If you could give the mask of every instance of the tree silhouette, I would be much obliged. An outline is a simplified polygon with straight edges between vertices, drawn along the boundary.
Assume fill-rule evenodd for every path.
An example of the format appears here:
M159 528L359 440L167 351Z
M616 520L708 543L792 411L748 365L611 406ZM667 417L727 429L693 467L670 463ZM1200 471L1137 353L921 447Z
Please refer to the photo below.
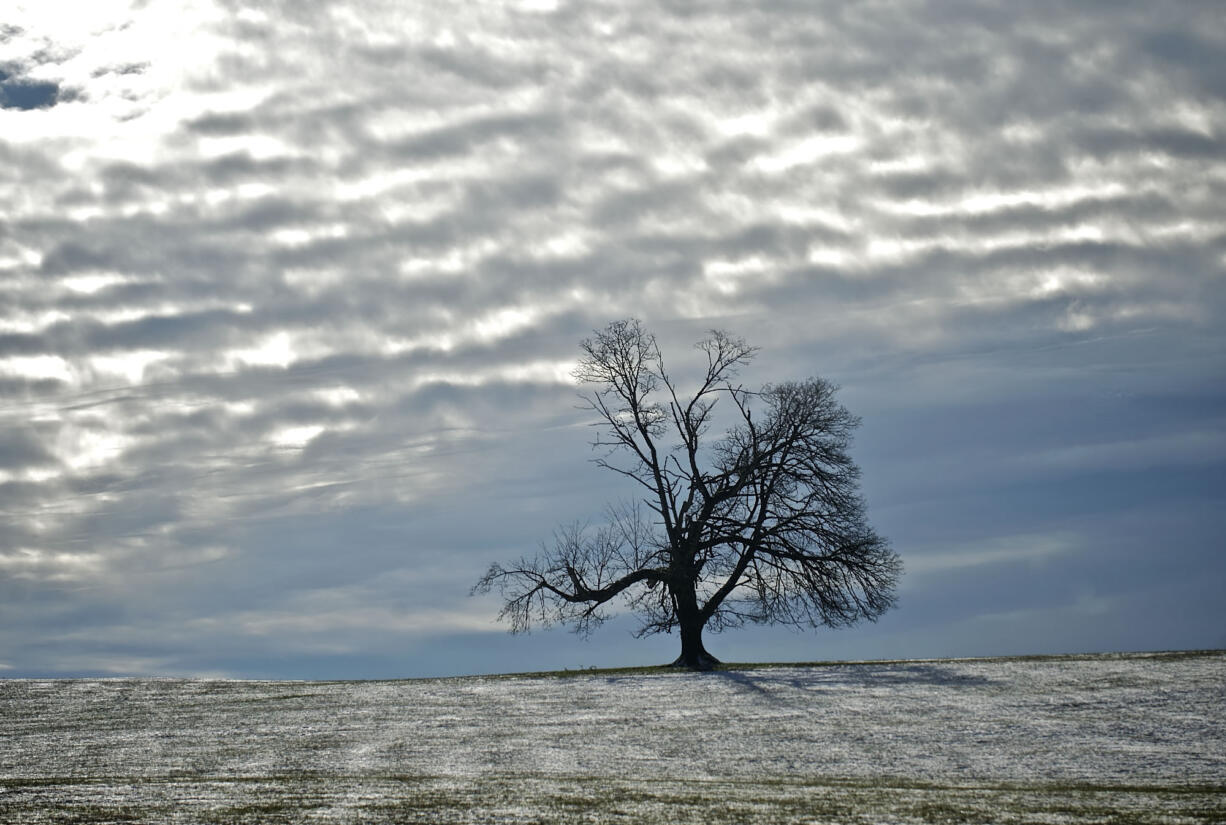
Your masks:
M595 388L583 396L601 429L594 445L606 451L595 463L628 478L644 493L640 502L610 508L608 523L592 530L575 525L557 529L553 543L509 566L493 564L473 589L476 593L497 589L506 601L499 618L509 620L513 633L560 621L585 634L609 616L607 605L617 600L644 618L639 636L679 629L682 650L674 665L707 670L719 662L702 644L704 627L716 632L748 622L837 627L877 618L892 606L902 563L886 542L868 526L858 488L859 470L847 453L852 433L859 421L835 400L835 386L818 377L748 390L736 381L738 372L757 352L741 339L717 330L695 346L705 355L706 368L685 393L667 370L655 339L637 320L616 321L581 344L584 353L574 377ZM718 414L728 424L721 437L710 438Z

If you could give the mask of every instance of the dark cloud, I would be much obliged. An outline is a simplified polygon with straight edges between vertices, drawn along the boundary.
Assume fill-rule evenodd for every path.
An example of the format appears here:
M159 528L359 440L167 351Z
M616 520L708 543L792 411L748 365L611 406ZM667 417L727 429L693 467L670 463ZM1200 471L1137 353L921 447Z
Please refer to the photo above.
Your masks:
M1218 28L1208 27L1194 30L1186 29L1168 29L1142 34L1139 39L1141 52L1155 58L1163 70L1173 70L1198 87L1201 92L1212 97L1221 98L1226 94L1226 38Z
M46 450L36 432L31 432L28 428L8 431L0 434L0 469L17 469L55 463L53 456Z
M195 134L207 136L226 136L247 134L252 131L257 122L257 118L250 112L220 112L207 114L192 119L184 124L185 129Z
M142 74L149 69L150 65L148 62L138 62L136 63L123 63L100 68L95 70L91 73L91 77L96 78L103 77L109 74L122 75L131 75Z

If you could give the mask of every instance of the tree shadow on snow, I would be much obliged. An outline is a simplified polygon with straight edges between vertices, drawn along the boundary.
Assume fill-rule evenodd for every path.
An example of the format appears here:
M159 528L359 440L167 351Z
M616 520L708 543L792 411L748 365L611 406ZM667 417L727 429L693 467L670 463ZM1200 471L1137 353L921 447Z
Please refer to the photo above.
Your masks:
M995 681L981 674L969 673L961 668L938 664L918 663L879 665L850 665L825 668L815 668L806 673L789 672L787 681L793 688L810 690L850 685L868 687L890 685L902 686L906 685L951 687L958 686L987 686Z
M712 676L722 678L735 684L740 689L767 698L773 698L771 691L766 688L764 684L778 684L778 680L774 680L768 675L755 679L753 675L744 671L715 670L707 672Z

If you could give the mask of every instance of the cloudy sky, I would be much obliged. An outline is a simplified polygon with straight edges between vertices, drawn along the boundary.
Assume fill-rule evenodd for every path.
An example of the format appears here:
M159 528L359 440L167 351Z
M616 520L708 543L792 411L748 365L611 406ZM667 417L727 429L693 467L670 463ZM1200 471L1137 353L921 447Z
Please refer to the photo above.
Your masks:
M634 491L590 463L592 431L569 376L582 338L617 317L643 318L680 374L705 330L723 327L762 348L747 383L826 376L863 423L855 446L871 521L905 560L899 607L876 624L838 632L754 628L707 639L724 660L902 657L1226 647L1226 102L1226 23L1220 2L685 2L240 2L236 0L21 0L0 25L0 675L220 675L244 677L388 677L661 662L676 656L676 637L634 641L628 617L583 640L561 630L511 637L496 623L497 601L467 594L488 563L530 552L560 523L591 518Z

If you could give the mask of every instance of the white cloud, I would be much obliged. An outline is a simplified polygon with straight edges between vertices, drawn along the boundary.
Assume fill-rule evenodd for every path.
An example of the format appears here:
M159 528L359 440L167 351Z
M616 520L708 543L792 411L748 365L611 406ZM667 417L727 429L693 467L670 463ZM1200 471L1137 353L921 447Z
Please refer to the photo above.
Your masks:
M999 537L973 543L910 554L905 559L907 573L919 576L925 576L992 565L1025 563L1035 565L1047 564L1055 558L1076 552L1085 539L1071 533L1055 533Z
M67 359L56 355L36 355L32 356L11 356L0 360L0 374L35 379L54 379L70 383L75 380L76 374L72 366Z
M1226 459L1226 429L1219 420L1217 429L1171 433L1148 437L1111 441L1090 441L1041 451L1018 457L1018 464L1025 468L1091 471L1152 470L1165 466L1214 465Z
M33 548L18 548L11 552L0 554L0 569L5 575L14 579L30 579L47 582L86 581L92 579L102 567L103 559L99 553L79 553L57 552Z
M300 449L324 431L324 427L317 425L306 425L294 427L287 427L274 431L270 436L271 442L278 447Z
M835 136L817 136L806 138L796 143L782 148L775 153L757 158L754 163L762 171L773 174L787 171L799 166L806 166L822 158L832 155L848 154L860 147L861 141L853 135L837 135Z

